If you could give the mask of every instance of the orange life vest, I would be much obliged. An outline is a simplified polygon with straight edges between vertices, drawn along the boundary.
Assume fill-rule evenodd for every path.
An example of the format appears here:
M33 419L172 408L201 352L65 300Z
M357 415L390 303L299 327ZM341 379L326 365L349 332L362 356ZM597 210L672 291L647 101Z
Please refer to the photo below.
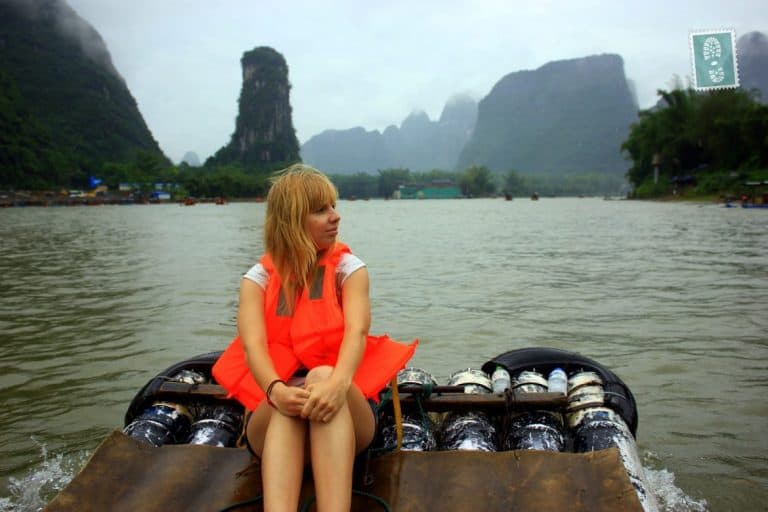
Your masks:
M317 269L309 287L301 292L294 306L293 314L289 313L284 300L279 277L268 254L260 260L270 278L265 292L264 309L268 350L274 367L280 378L286 381L300 366L309 369L322 365L335 366L344 332L344 319L336 285L336 268L343 254L351 251L345 244L337 243L318 260ZM353 382L366 397L378 401L378 394L413 355L419 340L406 344L396 342L387 336L369 336L363 357L353 378ZM231 397L236 397L248 410L254 410L264 398L264 393L251 374L247 365L241 339L237 335L213 367L213 375L217 382L226 389Z

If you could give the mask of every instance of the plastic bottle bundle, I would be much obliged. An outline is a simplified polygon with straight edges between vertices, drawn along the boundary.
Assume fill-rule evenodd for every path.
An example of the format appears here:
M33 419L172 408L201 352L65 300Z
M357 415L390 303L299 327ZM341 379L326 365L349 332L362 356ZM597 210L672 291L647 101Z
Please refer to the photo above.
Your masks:
M568 381L568 415L593 407L602 407L604 404L604 394L603 381L597 373L589 371L581 371L573 374Z
M404 413L402 417L403 439L402 451L429 451L436 449L436 442L433 431L434 427L428 415L421 419ZM421 368L408 367L398 372L397 379L398 386L411 385L433 388L437 383L431 373ZM380 435L377 444L382 449L386 451L394 450L397 445L397 435L393 417L389 417L385 420L387 424L380 428Z
M182 370L171 378L172 381L180 382L188 384L204 384L208 382L208 378L202 373L194 370Z
M433 431L433 425L429 419L419 420L408 415L402 415L403 440L402 451L430 451L435 449L437 445ZM386 451L393 451L397 446L397 435L394 423L389 423L381 429L381 447Z
M200 418L191 425L188 443L195 445L205 445L223 447L230 447L234 446L242 426L242 412L236 408L228 405L200 407L197 417Z
M513 450L517 449L538 450L558 452L563 451L565 447L565 434L562 419L559 414L548 411L531 411L521 413L515 416L508 422L504 439L504 448ZM522 371L514 377L513 391L521 393L535 393L548 391L548 380L538 371L533 369Z
M437 383L433 376L427 371L421 368L407 367L397 373L397 381L398 385L412 385L431 386L435 386Z
M619 445L625 437L632 437L631 433L622 418L612 410L604 406L604 391L603 382L599 375L594 372L582 371L572 375L569 381L569 389L567 415L568 423L573 432L575 452L585 452L599 450Z
M505 442L505 449L514 450L536 450L556 452L562 452L565 447L565 430L559 414L546 411L532 411L522 413L513 417L509 422Z
M574 373L569 380L567 419L573 435L574 452L589 452L614 447L618 449L623 464L632 483L636 490L644 510L657 510L657 505L653 493L648 491L649 488L633 435L623 418L616 411L604 406L604 390L603 381L597 373L588 371Z
M512 390L516 392L527 393L546 392L548 388L548 383L546 378L540 373L534 370L524 370L517 374L512 384Z
M465 393L472 394L482 394L491 393L493 389L492 381L486 373L478 369L469 368L457 371L451 374L447 385L459 386L463 386Z
M440 450L467 450L489 452L494 452L498 451L496 439L496 429L486 414L480 412L450 413L442 422L439 434L440 444Z
M596 451L618 446L619 442L631 434L618 415L612 409L595 407L584 411L576 416L578 422L573 426L574 446L574 451L579 452Z
M181 405L167 402L155 402L124 428L123 432L133 438L157 447L165 444L183 442L189 434L192 417L187 408Z
M591 407L569 414L569 423L573 429L574 443L574 452L587 452L601 450L609 448L617 448L623 465L638 496L644 511L658 510L655 496L650 490L634 438L630 430L620 415L611 409L604 407Z
M147 408L122 430L123 432L133 438L157 447L162 445L185 442L190 434L190 428L193 418L192 412L186 407L182 405L163 401L157 401ZM189 384L202 384L209 381L203 373L193 370L181 370L169 379L170 381L181 382Z

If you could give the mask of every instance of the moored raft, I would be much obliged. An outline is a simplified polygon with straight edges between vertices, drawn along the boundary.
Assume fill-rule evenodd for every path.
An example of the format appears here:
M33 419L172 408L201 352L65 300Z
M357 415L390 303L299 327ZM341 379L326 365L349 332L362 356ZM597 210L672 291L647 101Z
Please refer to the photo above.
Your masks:
M657 510L655 499L646 482L634 439L638 421L635 401L629 388L612 372L590 359L574 353L548 348L526 348L499 355L481 367L459 370L442 386L424 369L409 368L399 373L397 384L382 392L377 435L371 447L356 460L353 510L526 510L559 508L568 511ZM244 409L212 380L210 370L220 352L195 357L166 369L142 388L127 409L123 429L115 431L103 441L77 476L45 507L47 511L131 510L260 510L261 479L258 462L238 444ZM547 376L557 367L568 375L567 393L549 392ZM310 472L306 472L301 498L302 510L310 510L314 495ZM506 390L494 394L492 376L499 367L511 376Z

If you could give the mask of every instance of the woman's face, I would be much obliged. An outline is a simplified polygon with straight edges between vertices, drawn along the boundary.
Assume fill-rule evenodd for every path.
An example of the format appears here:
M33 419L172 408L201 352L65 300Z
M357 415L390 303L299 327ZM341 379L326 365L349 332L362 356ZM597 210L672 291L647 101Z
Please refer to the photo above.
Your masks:
M341 217L335 210L336 203L329 203L322 206L309 214L306 221L307 232L314 242L315 246L320 250L328 249L335 241L338 235L338 229Z

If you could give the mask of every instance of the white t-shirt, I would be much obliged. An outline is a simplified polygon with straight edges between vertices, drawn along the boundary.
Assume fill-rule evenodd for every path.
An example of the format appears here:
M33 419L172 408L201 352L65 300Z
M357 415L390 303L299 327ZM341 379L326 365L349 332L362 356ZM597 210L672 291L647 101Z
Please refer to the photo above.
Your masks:
M352 273L366 265L360 258L350 253L343 253L336 268L336 276L337 288L340 290L344 282ZM269 279L269 275L266 271L261 263L256 263L243 277L252 281L259 285L262 289L266 289Z

